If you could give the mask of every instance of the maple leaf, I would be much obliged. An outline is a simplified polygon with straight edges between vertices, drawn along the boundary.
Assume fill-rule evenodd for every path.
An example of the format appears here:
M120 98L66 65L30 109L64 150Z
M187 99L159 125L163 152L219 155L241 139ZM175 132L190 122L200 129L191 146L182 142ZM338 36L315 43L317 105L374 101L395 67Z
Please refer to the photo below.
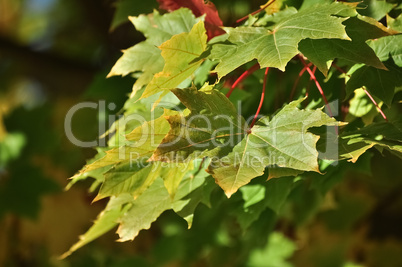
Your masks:
M241 140L246 130L247 126L243 118L237 112L233 104L227 99L225 95L216 90L212 89L212 86L207 86L198 91L196 88L176 89L171 90L191 112L189 115L185 116L176 115L167 117L171 128L169 132L149 160L176 161L174 160L183 161L190 157L219 156L226 154Z
M334 58L341 58L354 62L361 63L381 69L387 69L377 56L375 52L366 44L366 40L378 38L392 34L389 29L386 28L376 21L364 21L354 17L349 19L343 23L346 27L346 32L351 39L352 40L328 39L320 39L316 40L312 39L308 39L302 40L299 44L299 51L305 56L326 76Z
M156 220L164 211L171 209L184 218L191 226L192 215L198 204L202 201L206 177L204 171L196 173L199 168L195 168L194 170L187 174L185 178L181 181L176 194L173 199L170 196L162 180L163 179L156 179L154 183L140 196L136 199L130 202L130 208L119 220L120 225L117 231L120 237L119 241L133 240L138 234L141 229L149 229L152 222ZM187 197L191 194L191 200Z
M272 21L269 21L275 25L268 27L252 27L224 28L229 35L227 43L219 43L212 46L210 58L219 62L214 71L216 71L221 78L238 67L256 58L261 67L274 67L284 71L287 64L293 57L299 53L298 44L301 40L309 38L314 39L334 38L350 40L345 31L345 26L341 23L347 19L347 18L333 16L343 12L354 10L351 6L336 2L329 5L319 5L296 12L296 11L289 15L289 9L274 14ZM287 16L282 16L283 12Z
M204 60L199 58L206 48L206 39L207 37L205 33L204 23L201 21L193 26L192 30L188 33L182 33L174 36L169 40L165 42L159 47L162 51L162 56L165 60L163 71L156 74L147 86L141 97L142 99L161 92L167 93L166 89L171 89L178 86L193 73L201 64Z
M391 121L379 122L373 123L358 130L346 132L339 136L331 135L323 135L317 144L318 150L323 150L324 146L324 143L333 142L338 144L337 150L330 153L322 154L323 158L331 160L347 160L354 163L370 148L374 147L381 151L384 149L388 150L392 153L401 158L402 158L402 119L399 118Z
M138 161L146 161L153 153L170 129L169 125L164 116L179 114L174 111L165 109L164 115L154 120L145 122L136 128L130 133L126 135L127 140L129 144L106 151L104 156L99 158L87 165L77 174L71 178L74 179L88 173L98 169L103 169L102 173L106 171L105 167L111 166L121 163L126 163L131 161L132 164Z
M119 224L118 233L121 241L133 240L138 234L140 230L149 228L152 222L154 221L166 210L173 209L177 214L185 219L190 227L192 222L194 212L199 203L204 201L205 196L210 194L212 188L206 179L208 175L200 166L202 162L196 164L193 169L185 173L185 177L180 182L176 189L176 194L172 197L166 188L166 184L159 178L141 195L135 199L131 194L123 193L115 197L111 197L104 211L101 212L94 223L86 233L80 236L80 240L75 244L65 253L60 258L64 258L83 246L109 231Z
M260 119L250 132L239 144L234 147L233 152L217 161L212 163L208 168L208 172L212 174L219 186L224 190L228 198L242 186L246 184L253 178L263 174L265 167L272 167L276 166L287 169L287 175L292 175L305 171L312 171L319 172L317 160L318 152L315 147L319 137L307 131L310 127L318 127L324 125L338 125L335 119L329 117L320 110L300 110L296 107L304 99L300 99L289 104L282 108L270 121L268 117ZM270 173L270 178L276 177ZM281 177L285 174L281 172Z
M394 35L385 37L370 41L369 44L374 51L375 51L377 55L381 60L381 61L385 61L389 59L389 57L391 57L396 65L402 68L402 34L397 34L399 35Z
M209 1L205 3L204 0L158 0L159 4L160 4L160 8L169 11L173 11L185 7L190 9L196 17L199 17L206 13L205 23L205 27L207 31L208 39L209 40L216 36L226 33L222 28L219 28L223 26L222 21L219 16L218 12L214 4Z
M347 97L352 94L355 89L360 88L364 86L373 96L378 97L382 101L388 106L390 107L392 103L394 96L395 92L402 90L402 68L397 66L392 62L387 61L384 64L388 70L374 68L374 67L362 65L360 68L355 68L351 76L346 85L346 92Z
M133 94L149 83L155 74L163 70L165 62L157 46L168 40L174 35L185 32L189 32L199 19L196 19L189 9L181 9L171 13L160 15L158 11L154 11L151 15L141 15L137 17L130 17L130 20L138 31L142 32L147 39L123 51L124 54L120 57L111 70L107 77L118 75L124 76L131 73L142 72L138 77L133 87Z

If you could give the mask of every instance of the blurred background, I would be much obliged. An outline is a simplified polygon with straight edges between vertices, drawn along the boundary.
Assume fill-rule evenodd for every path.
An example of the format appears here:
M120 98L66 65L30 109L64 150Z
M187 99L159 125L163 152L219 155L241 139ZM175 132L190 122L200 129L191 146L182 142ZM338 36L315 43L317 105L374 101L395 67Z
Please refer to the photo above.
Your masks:
M115 110L105 110L113 115L121 109L134 82L132 77L114 77L106 79L107 74L115 62L121 55L121 51L144 39L128 21L127 16L150 12L159 5L156 1L121 0L0 0L0 266L99 266L107 262L114 262L115 251L129 251L136 250L137 245L115 243L117 235L112 234L61 262L55 258L65 252L92 223L104 206L104 202L91 203L94 195L88 193L88 187L84 184L74 187L68 191L63 191L69 178L83 166L87 160L96 154L96 150L91 148L79 148L69 142L64 131L64 119L68 110L76 104L85 101L97 103L102 100L116 104ZM86 108L77 112L72 119L73 131L76 138L83 141L97 140L99 135L98 122L106 123L107 114L99 114L98 110ZM259 1L234 1L224 4L222 15L228 19L242 16L259 7Z
M156 1L124 0L0 0L0 266L179 266L175 260L190 257L179 254L182 244L176 234L187 230L184 222L167 212L155 223L150 231L142 231L134 242L116 243L117 236L112 232L78 251L62 262L56 258L78 240L78 236L88 229L106 203L101 201L91 204L95 194L88 193L88 184L84 182L64 192L69 179L97 152L92 148L79 148L67 140L64 130L64 120L68 110L76 104L85 101L113 103L117 108L100 113L97 109L83 109L76 113L72 121L74 136L83 141L99 140L99 123L111 125L107 117L121 110L135 80L130 77L114 77L106 79L107 74L123 50L144 39L127 20L127 16L150 12L159 6ZM400 161L391 155L385 158L375 150L365 156L355 165L356 171L344 175L347 181L337 188L341 195L337 210L333 208L333 194L321 199L308 190L296 192L294 197L308 199L313 211L319 214L315 221L300 219L303 228L301 232L313 245L295 253L294 260L298 266L359 266L343 262L346 254L356 259L370 257L371 266L402 266L402 212L401 183L394 175L401 172ZM280 260L291 256L299 244L293 243L281 235L274 235L268 243L279 249L263 254L264 250L255 252L249 262L249 266L266 266L267 259L279 259L276 267L291 266ZM214 0L225 26L230 25L237 19L259 8L265 1L237 0L232 1ZM220 248L219 252L229 257L239 243L231 243L231 237L221 233L217 227L216 238L212 243ZM209 210L201 206L199 213L210 216L200 220L200 224L218 221L222 210ZM283 219L277 226L292 236L291 228ZM191 266L206 266L202 256ZM200 226L188 231L191 238ZM232 266L229 260L219 266Z

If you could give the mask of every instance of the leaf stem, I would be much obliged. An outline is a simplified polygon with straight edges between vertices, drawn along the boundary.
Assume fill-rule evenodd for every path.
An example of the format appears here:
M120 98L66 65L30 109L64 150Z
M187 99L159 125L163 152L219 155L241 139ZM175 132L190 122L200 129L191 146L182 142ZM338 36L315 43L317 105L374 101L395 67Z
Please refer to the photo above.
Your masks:
M266 5L259 9L241 18L237 20L236 19L236 24L241 22L245 20L250 16L248 15L254 15L259 13L264 10L264 9L268 7L276 1L277 0L273 0L273 1L267 3Z
M267 67L265 71L263 84L263 88L262 90L260 102L258 108L251 124L250 125L250 130L253 127L257 119L263 103L264 101L266 86L267 77L269 69L269 67Z
M259 64L257 63L248 69L234 82L229 91L225 96L229 98L233 91L240 82L242 81L254 72L259 69Z
M347 74L347 72L334 63L332 63L333 68L334 67L340 72L350 77L351 76Z
M311 86L311 81L313 80L311 76L310 77L309 82L307 86L306 91L305 97L308 97ZM316 66L315 65L312 71L312 72L315 76L316 69Z
M370 99L376 107L378 111L384 119L385 120L388 122L388 120L386 116L381 109L377 103L371 95L367 90L367 89L363 87L363 90L365 93Z
M306 66L299 72L298 76L295 81L292 88L289 100L290 102L293 99L297 86L299 83L301 78L305 71L306 71L307 67ZM308 66L310 67L312 64L313 63L309 63Z
M312 80L314 80L315 83L321 95L328 110L329 115L332 117L333 117L333 114L331 109L328 103L328 101L323 91L321 86L316 78L314 73L309 67L303 57L304 56L299 55L299 57L301 61L306 68Z

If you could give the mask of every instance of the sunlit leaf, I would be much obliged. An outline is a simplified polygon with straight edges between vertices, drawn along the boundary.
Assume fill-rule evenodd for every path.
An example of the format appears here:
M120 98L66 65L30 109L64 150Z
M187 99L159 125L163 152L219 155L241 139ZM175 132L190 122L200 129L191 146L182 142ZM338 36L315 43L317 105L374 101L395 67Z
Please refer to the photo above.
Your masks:
M194 88L180 89L172 90L185 106L192 112L186 116L175 115L167 118L170 124L171 129L153 155L151 160L175 161L183 161L189 158L198 158L208 156L221 156L229 153L234 146L241 140L246 130L246 125L244 120L237 112L233 104L221 93L210 86L206 86L201 91Z
M186 32L190 32L191 28L196 24L197 20L190 10L186 9L181 9L171 13L162 15L161 15L155 10L153 14L147 15L141 15L137 17L130 17L130 19L138 31L140 31L146 36L147 40L136 45L124 51L123 55L115 64L108 76L119 75L125 75L136 72L142 72L133 87L133 93L135 93L152 80L153 75L163 70L165 62L158 47L164 42L168 40L174 35Z
M314 171L319 172L317 160L318 153L315 147L319 137L313 134L308 132L308 128L326 125L337 125L335 119L329 117L320 110L301 110L297 108L298 105L303 99L292 102L284 107L271 119L264 117L252 128L250 133L237 145L229 155L210 165L208 170L216 180L217 184L223 189L229 198L238 188L246 184L252 179L263 174L265 167L275 167L275 166L302 171Z
M210 58L220 61L215 70L221 78L238 67L254 59L257 59L261 67L274 67L284 71L287 64L293 57L299 53L298 44L301 40L308 38L313 39L333 38L350 40L345 31L345 27L342 23L347 18L336 17L335 15L345 10L352 10L350 6L336 2L330 5L321 5L308 8L289 16L279 18L272 27L251 27L225 28L229 35L227 44L217 44L213 46Z
M147 86L141 98L145 98L164 91L175 88L181 84L186 79L195 72L195 71L201 64L205 60L198 59L205 50L206 48L206 39L207 37L205 33L204 23L201 21L195 24L190 33L184 33L176 35L164 43L159 47L162 51L162 55L166 62L162 72L157 73Z

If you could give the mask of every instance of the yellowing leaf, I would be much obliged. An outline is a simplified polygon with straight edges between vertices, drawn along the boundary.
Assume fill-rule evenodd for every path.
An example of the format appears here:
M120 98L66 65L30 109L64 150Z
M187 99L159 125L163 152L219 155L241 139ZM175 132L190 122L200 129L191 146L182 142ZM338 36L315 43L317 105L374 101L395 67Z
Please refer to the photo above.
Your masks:
M195 88L177 89L171 90L191 112L189 115L185 116L176 115L167 117L171 127L169 132L149 160L176 161L181 162L189 158L199 158L207 156L223 156L230 152L233 147L241 140L247 128L245 121L237 112L234 106L225 95L216 90L211 90L211 86L208 86L199 91Z
M120 75L124 76L131 73L142 72L137 79L133 87L133 94L149 83L155 74L163 70L164 60L158 47L164 42L168 40L174 35L190 31L193 26L198 21L189 9L183 8L167 14L161 15L155 10L153 14L145 15L141 15L137 17L130 17L130 19L138 31L142 32L146 36L147 40L123 51L123 54L116 63L108 75L108 77L115 75Z
M126 145L106 151L106 155L99 159L87 165L77 174L73 178L80 176L91 171L124 162L129 162L133 163L145 161L149 158L168 132L170 127L164 116L151 121L145 122L140 126L136 128L130 133L126 137L130 144ZM165 110L165 116L177 114L177 112L169 110Z
M207 37L204 26L204 23L201 21L195 24L190 33L182 33L174 36L169 40L165 42L159 47L162 51L161 54L165 61L165 65L162 72L157 73L152 80L147 86L141 97L141 98L145 98L168 89L176 88L178 86L186 79L194 73L196 69L200 66L203 60L197 60L206 49L206 45Z

